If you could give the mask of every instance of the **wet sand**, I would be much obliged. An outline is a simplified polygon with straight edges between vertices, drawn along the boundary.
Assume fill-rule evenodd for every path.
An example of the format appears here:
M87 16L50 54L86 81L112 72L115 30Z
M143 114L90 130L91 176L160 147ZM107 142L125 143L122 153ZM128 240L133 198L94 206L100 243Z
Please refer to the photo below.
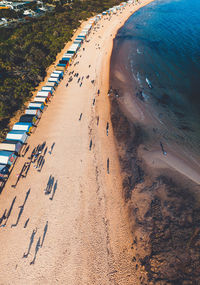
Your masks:
M28 140L30 148L26 156L18 159L9 179L0 195L0 202L2 221L0 230L1 252L0 264L1 272L0 283L5 284L128 284L141 284L136 275L136 267L132 260L133 256L132 237L128 222L128 210L125 206L122 194L121 172L110 117L110 107L107 93L109 86L109 66L112 47L112 41L118 29L130 15L135 10L151 1L144 1L136 6L127 6L119 15L103 18L92 32L88 38L89 42L83 44L74 63L68 70L45 111L34 133ZM21 178L15 188L11 187L16 183L18 175L34 148L44 142L48 149L44 157L44 164L42 170L38 172L32 163L26 178ZM66 86L72 71L80 74ZM84 77L81 88L77 82L78 77ZM109 122L108 136L105 131ZM47 193L47 184L51 191ZM99 88L101 94L96 94ZM90 79L85 79L88 74ZM95 80L93 85L90 80ZM97 116L99 120L97 126Z

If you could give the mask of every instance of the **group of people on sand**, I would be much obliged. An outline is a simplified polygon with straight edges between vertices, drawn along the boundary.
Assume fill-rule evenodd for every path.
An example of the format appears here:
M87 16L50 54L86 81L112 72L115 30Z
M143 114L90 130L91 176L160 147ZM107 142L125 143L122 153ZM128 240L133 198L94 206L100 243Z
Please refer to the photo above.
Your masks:
M69 75L69 78L66 84L66 86L67 88L72 81L73 81L73 77L78 77L77 84L81 87L83 83L84 77L83 75L82 78L78 72L74 72L74 70L72 71L70 71L68 75ZM110 162L108 157L107 162L107 172L109 175L110 169ZM90 152L92 150L92 146L93 144L92 139L90 139L89 148ZM107 122L106 129L106 134L108 137L109 127L109 122ZM83 114L84 113L80 113L79 119L77 120L81 121ZM94 98L92 104L94 107L96 100L96 98ZM97 116L97 127L99 124L99 116ZM96 47L97 45L97 49L100 49L100 45L99 44L95 44ZM97 93L98 97L100 95L100 91L98 88ZM95 85L95 81L94 79L90 82L94 85ZM78 63L79 65L79 61L77 61L74 64L74 68ZM88 79L89 79L90 75L89 74L84 78ZM87 67L91 68L91 64ZM85 49L86 48L83 48L83 52ZM101 38L100 35L99 38Z

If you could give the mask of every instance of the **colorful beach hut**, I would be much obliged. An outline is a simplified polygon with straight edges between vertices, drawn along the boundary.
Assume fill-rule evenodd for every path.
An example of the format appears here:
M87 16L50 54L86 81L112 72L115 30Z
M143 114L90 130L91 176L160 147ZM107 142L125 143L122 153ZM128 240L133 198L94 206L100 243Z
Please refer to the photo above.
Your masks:
M33 99L36 104L36 102L39 103L44 103L42 104L46 105L48 100L46 99L48 98L42 97L37 96Z
M32 103L29 103L28 108L31 109L40 109L42 112L44 108L44 104L43 103L39 103L38 101L38 103L34 102L30 102Z
M14 125L12 130L20 130L25 131L29 134L30 134L33 126L31 123L29 123L19 122L15 124Z
M46 82L46 86L49 87L54 87L54 90L56 88L58 84L55 82Z
M19 123L20 122L32 123L34 125L37 120L37 117L33 115L25 115L27 114L23 115L20 117Z
M17 157L15 153L11 151L2 150L1 152L0 150L0 179L3 180L7 178L8 178L9 172L10 167L13 165L14 165L14 163Z
M1 143L0 144L0 150L5 150L14 152L18 154L19 154L21 150L23 145L20 141L16 140L5 140Z
M25 112L25 114L30 115L34 115L38 117L36 118L40 118L42 113L40 110L41 109L26 109Z
M7 140L16 140L22 143L23 144L25 143L28 137L27 133L25 132L27 131L23 131L17 130L19 131L15 130L12 130L14 131L11 131L7 134L6 139Z
M51 92L52 95L54 91L54 88L49 86L43 86L41 90L42 91L46 91Z
M40 91L38 91L36 96L43 97L45 97L49 100L51 96L51 92L42 90Z

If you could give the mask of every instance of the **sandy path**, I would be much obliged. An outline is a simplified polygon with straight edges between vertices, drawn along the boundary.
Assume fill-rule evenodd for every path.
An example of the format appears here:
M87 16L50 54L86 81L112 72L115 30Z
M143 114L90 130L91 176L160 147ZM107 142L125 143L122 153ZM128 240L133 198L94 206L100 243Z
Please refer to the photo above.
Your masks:
M43 170L39 173L32 165L27 177L21 179L15 189L11 187L28 156L19 159L0 197L1 216L5 210L9 208L15 196L14 205L5 228L0 228L1 252L0 265L1 271L0 284L114 284L138 284L134 276L135 270L132 265L131 236L129 231L127 215L123 207L123 200L121 196L121 187L120 172L110 120L110 109L107 95L108 85L108 68L114 33L130 14L130 7L127 7L120 16L114 15L111 21L102 19L99 23L100 29L89 37L89 43L84 43L75 62L79 61L78 65L70 67L69 71L73 70L84 76L82 88L78 85L76 76L66 89L65 85L69 77L68 73L59 86L54 97L43 115L35 134L29 138L30 150L45 141L48 147L55 143L52 154L46 153ZM44 190L51 174L57 182L57 187L53 201L49 199L51 195L45 195ZM25 205L17 227L11 227L16 221L28 189L31 189ZM45 225L46 225L46 233L42 247L39 247L34 265L29 265L33 259L37 241L42 242ZM31 235L34 229L37 229L28 258L23 258L23 254L27 251ZM107 174L106 167L108 157L110 161L110 174ZM106 123L110 122L109 135L106 136ZM88 149L91 138L93 143L91 151ZM29 218L29 224L24 229L24 223ZM90 82L91 78L96 80L95 86ZM102 90L99 97L96 93L97 89ZM81 121L79 121L79 113L83 113ZM96 120L98 115L100 119L98 127ZM95 44L99 44L101 49L96 49ZM84 78L89 74L89 79ZM96 99L94 106L92 101Z

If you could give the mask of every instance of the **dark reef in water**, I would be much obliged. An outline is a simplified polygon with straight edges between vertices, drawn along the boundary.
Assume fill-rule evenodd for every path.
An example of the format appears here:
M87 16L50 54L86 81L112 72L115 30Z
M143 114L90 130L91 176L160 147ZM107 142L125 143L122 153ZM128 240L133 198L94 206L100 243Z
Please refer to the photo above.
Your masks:
M129 211L129 215L133 238L133 242L132 246L134 254L132 260L137 271L140 284L171 284L175 285L184 284L200 284L200 213L199 200L192 189L187 188L176 182L168 175L160 173L158 176L151 176L143 161L138 155L137 151L145 136L145 134L141 127L130 122L122 110L115 95L111 94L110 98L111 106L111 118L115 136L116 138L123 179L124 198Z

